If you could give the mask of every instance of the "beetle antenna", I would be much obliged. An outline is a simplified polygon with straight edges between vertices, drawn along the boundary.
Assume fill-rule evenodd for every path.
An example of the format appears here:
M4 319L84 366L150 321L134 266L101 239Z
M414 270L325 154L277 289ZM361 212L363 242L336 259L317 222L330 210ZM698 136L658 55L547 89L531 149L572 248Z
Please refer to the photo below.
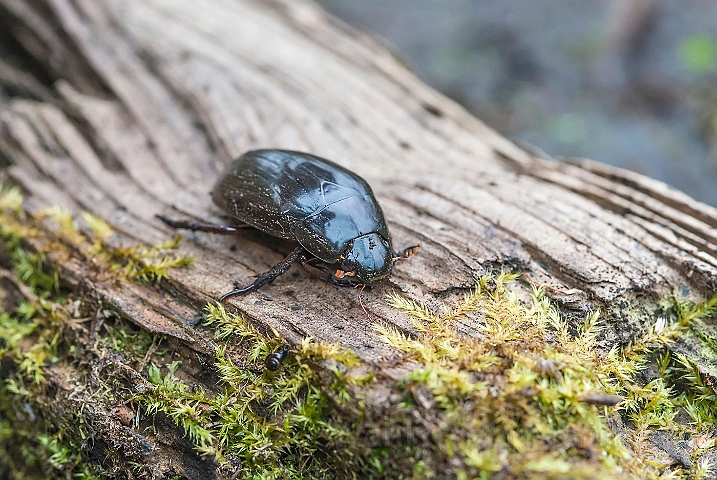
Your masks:
M419 251L420 247L419 245L415 245L407 248L399 252L392 251L392 261L394 262L400 259L404 259L409 257L415 254Z
M361 308L369 321L369 322L372 321L370 316L365 307L362 301L362 297L361 296L366 286L366 284L362 284L360 290L358 294L358 298Z

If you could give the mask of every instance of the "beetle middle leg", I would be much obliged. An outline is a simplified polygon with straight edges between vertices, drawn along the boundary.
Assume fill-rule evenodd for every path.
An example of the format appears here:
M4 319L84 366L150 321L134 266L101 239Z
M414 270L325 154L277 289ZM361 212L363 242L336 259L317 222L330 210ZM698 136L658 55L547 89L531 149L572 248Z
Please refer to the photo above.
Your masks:
M176 220L172 220L160 215L156 215L156 217L163 221L167 225L176 229L186 229L194 231L200 231L228 235L239 234L246 230L253 229L256 229L248 224L230 225L217 225L204 222Z
M251 284L245 287L239 287L235 282L235 290L229 292L223 295L218 300L222 302L231 297L238 295L242 295L251 292L272 281L287 271L297 259L306 255L306 250L300 246L294 249L283 261L276 265L269 271L262 274Z

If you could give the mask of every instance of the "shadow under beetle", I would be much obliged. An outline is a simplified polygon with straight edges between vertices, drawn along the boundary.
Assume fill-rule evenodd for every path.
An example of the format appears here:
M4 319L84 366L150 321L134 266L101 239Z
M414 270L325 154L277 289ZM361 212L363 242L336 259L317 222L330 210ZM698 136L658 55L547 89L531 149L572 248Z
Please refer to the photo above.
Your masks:
M247 229L257 229L273 236L297 241L299 245L280 263L261 275L250 285L242 287L235 282L235 289L221 296L220 301L254 291L287 271L298 260L307 271L329 283L340 286L372 285L388 278L397 259L409 257L418 251L418 246L411 246L399 252L393 250L390 235L381 209L366 181L354 173L330 161L307 153L283 150L266 149L246 152L231 165L215 185L211 194L216 205L236 218L240 223L233 225L215 225L201 222L177 221L158 216L163 222L172 227L222 234L238 234Z

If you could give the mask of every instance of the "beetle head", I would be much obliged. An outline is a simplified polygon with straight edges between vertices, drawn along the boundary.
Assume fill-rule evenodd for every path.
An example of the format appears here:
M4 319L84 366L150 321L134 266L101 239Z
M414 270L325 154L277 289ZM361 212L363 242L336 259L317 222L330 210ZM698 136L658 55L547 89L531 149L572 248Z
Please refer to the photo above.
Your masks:
M371 233L354 239L347 249L341 262L342 269L347 272L355 272L355 276L359 283L369 285L385 280L390 275L392 268L392 256L389 242L384 239L377 233Z

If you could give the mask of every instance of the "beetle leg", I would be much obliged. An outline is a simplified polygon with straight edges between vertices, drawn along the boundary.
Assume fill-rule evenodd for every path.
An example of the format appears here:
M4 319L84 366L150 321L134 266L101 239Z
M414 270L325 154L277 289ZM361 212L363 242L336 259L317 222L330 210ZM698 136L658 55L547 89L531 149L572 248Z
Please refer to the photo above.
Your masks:
M231 297L238 295L242 295L253 291L270 282L287 271L295 261L304 255L305 251L303 247L299 246L292 251L283 261L276 265L269 271L260 275L252 284L242 288L237 288L235 283L235 290L234 290L223 295L218 300L222 302Z
M357 282L352 280L335 277L334 273L325 269L316 266L311 264L315 257L309 258L303 255L300 259L303 267L311 274L330 284L343 287L348 286L356 286Z
M227 235L236 234L240 234L242 230L251 229L255 228L247 224L230 226L228 225L217 225L203 222L191 221L172 220L160 215L155 216L169 226L176 229L188 229L194 231L200 231Z
M406 248L400 252L392 251L392 257L393 261L400 259L404 259L409 257L418 252L420 247L417 245Z

